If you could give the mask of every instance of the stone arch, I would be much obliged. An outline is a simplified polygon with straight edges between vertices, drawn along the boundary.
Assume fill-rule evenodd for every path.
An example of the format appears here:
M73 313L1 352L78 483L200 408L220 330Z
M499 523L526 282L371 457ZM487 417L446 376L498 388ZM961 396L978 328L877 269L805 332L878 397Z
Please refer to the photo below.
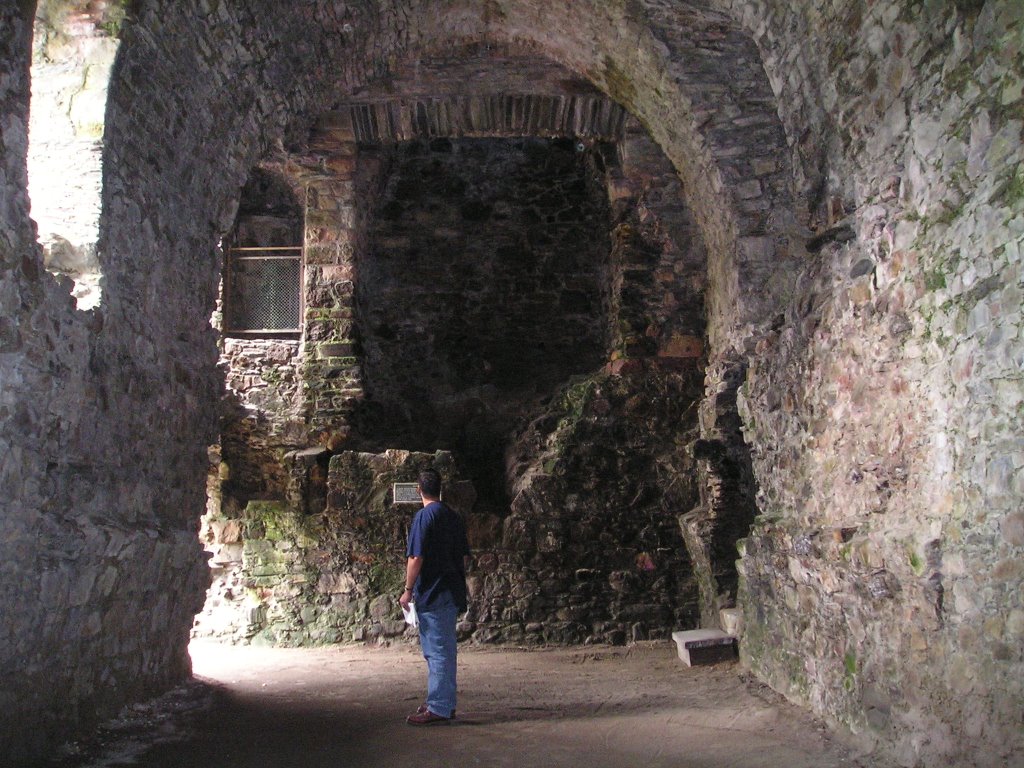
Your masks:
M712 323L713 347L726 347L723 328L770 320L770 308L748 306L750 294L775 296L772 285L784 282L781 264L791 264L798 250L792 242L793 222L782 220L792 208L784 137L756 46L727 16L680 5L670 13L653 3L636 14L575 4L572 9L554 8L555 18L541 18L511 2L498 17L454 3L455 12L445 13L413 3L406 11L411 20L392 30L387 25L398 18L394 8L384 8L376 18L347 9L336 23L309 27L304 12L282 20L271 13L252 21L268 59L259 73L253 55L219 61L228 70L237 70L235 92L248 99L252 111L232 117L230 109L215 112L225 122L215 128L209 110L195 109L190 114L205 115L205 125L188 126L189 134L203 139L205 150L185 165L187 183L202 156L220 165L225 180L234 164L213 159L218 136L239 132L255 137L243 144L250 161L284 130L289 118L322 112L337 98L333 94L384 73L393 55L428 50L457 38L528 44L583 75L640 118L677 167L710 249L718 254L710 268L723 311L711 308L710 317L726 316L725 307L741 307L735 319ZM122 63L119 78L127 82L114 101L110 163L129 159L117 145L134 108L123 100L136 89L127 84L142 66ZM157 144L138 154L146 171L174 168ZM298 57L315 42L323 45L318 68L304 68ZM220 11L217 17L196 17L199 23L216 24L228 30L242 22ZM309 41L288 52L272 38L303 36ZM157 61L173 56L183 43L160 41L169 45L154 53ZM624 55L615 48L624 29L637 38ZM210 71L215 87L224 89L227 72ZM568 35L552 40L550 29L570 30ZM154 124L154 139L173 126ZM144 87L135 94L143 99L157 94ZM117 205L108 205L108 217L119 218ZM129 37L134 57L143 50ZM227 100L225 94L214 94L212 104ZM181 61L186 70L203 62ZM224 184L210 186L210 194ZM166 94L175 102L181 95ZM706 66L709 56L717 66Z
M770 322L778 296L784 295L802 247L793 238L801 232L793 216L785 140L759 54L751 39L727 16L678 2L670 7L652 3L619 10L581 6L551 9L556 17L531 18L530 12L508 8L507 26L488 27L487 34L506 40L506 29L514 29L514 39L525 40L586 78L638 117L676 167L708 247L711 306L708 311L712 349L736 348L743 325ZM567 39L552 41L549 29L570 30ZM767 297L763 305L751 305L751 293ZM635 46L616 46L616 41L635 36Z
M395 58L434 50L445 44L489 41L528 46L577 71L637 115L676 166L709 252L708 333L712 358L709 392L735 389L739 350L777 315L800 250L791 237L796 229L783 134L755 45L727 16L681 4L668 8L655 4L612 9L600 4L551 9L549 18L513 3L501 8L455 3L448 14L416 2L407 7L347 8L315 20L313 10L279 17L272 11L253 19L224 9L195 19L193 34L167 41L142 32L157 12L146 8L137 27L129 27L119 73L119 90L112 98L107 204L108 256L179 251L183 259L158 258L154 270L128 271L111 264L110 290L134 304L161 293L156 284L192 285L185 302L146 307L161 329L176 329L179 342L189 347L206 333L184 317L201 317L212 303L211 286L217 265L209 244L231 213L208 214L233 196L241 173L277 138L303 133L310 120L359 84L385 75ZM177 225L165 211L143 211L130 197L154 195L153 202L195 186L204 190L208 201L187 224L168 245L159 245ZM148 75L149 60L174 62L178 72L207 68L209 95L183 90ZM195 126L153 119L140 101L180 103L174 113L197 116ZM195 43L204 36L204 25L215 25L225 37L203 61L194 53L212 45ZM122 162L134 178L131 196L118 178ZM170 144L192 147L179 152L180 162L166 153ZM315 47L320 64L314 69L303 64ZM142 234L131 242L113 243L130 231ZM220 109L241 99L244 110ZM731 428L731 443L742 442L737 428ZM141 146L139 137L149 129L153 135ZM622 36L635 37L635 44L621 45Z
M246 173L280 138L287 143L356 85L386 74L393 57L461 40L520 41L581 72L641 118L672 158L701 209L715 277L711 369L705 418L744 408L765 512L742 556L749 589L747 652L757 675L822 712L899 745L902 761L1007 761L1020 752L1021 661L1019 428L1020 182L1019 2L800 3L771 0L719 0L714 12L667 0L533 5L517 2L333 1L244 5L198 1L133 3L111 99L102 239L110 300L100 313L75 313L66 288L44 274L24 192L31 3L5 3L0 10L0 146L4 192L0 197L0 370L5 388L0 420L5 599L18 629L2 647L3 663L18 665L8 693L22 703L4 723L4 755L30 752L96 717L187 674L186 633L204 575L193 532L218 392L213 332L206 327L219 271L215 243L234 218L233 205ZM824 226L792 302L788 280L801 255L790 239L799 204ZM744 118L773 137L764 153L733 142ZM706 443L697 451L708 463L733 457ZM138 605L155 606L140 636ZM780 328L757 335L786 304Z
M671 254L667 262L668 274L681 275L674 268L682 268L686 276L685 280L680 276L680 282L686 285L679 302L687 307L687 311L679 313L686 317L677 321L676 317L670 322L659 323L660 331L655 338L648 332L651 328L649 321L644 320L647 311L643 305L650 302L655 296L654 303L667 293L667 285L660 291L656 290L658 283L652 280L652 284L649 289L635 283L641 273L652 278L650 271L640 268L640 263L649 261L650 253L662 253L662 237L666 243L675 235L657 235L655 222L661 219L662 213L659 209L665 207L664 213L669 213L669 209L674 209L673 216L678 219L680 210L686 210L680 201L679 184L670 164L634 120L630 119L624 129L624 136L617 133L607 133L602 124L606 122L601 117L615 112L606 104L601 104L601 100L607 101L606 97L600 95L595 89L580 82L574 78L568 94L563 93L563 85L560 81L573 76L560 67L554 69L549 65L530 65L521 57L514 62L515 66L527 69L529 74L517 73L533 81L552 76L557 82L553 92L556 96L531 97L517 96L501 97L502 101L490 116L491 121L484 124L474 123L453 124L446 115L446 111L455 101L445 99L442 95L443 87L431 92L439 94L438 98L431 100L430 105L436 110L429 118L437 124L428 121L424 126L412 125L403 128L402 138L411 138L413 128L424 128L429 138L436 140L450 132L456 136L464 132L501 137L505 137L529 135L535 131L544 135L563 133L574 135L581 133L585 136L597 136L624 141L621 150L623 166L609 177L603 178L599 185L608 189L601 194L606 197L610 197L617 212L617 221L622 221L622 217L638 202L629 203L628 198L638 198L642 196L646 198L644 218L645 224L632 220L624 226L619 234L620 242L611 249L618 254L617 261L620 268L627 267L623 271L629 273L630 277L620 280L616 279L612 281L618 285L617 292L624 286L632 286L629 292L635 297L627 300L631 328L635 322L642 320L634 337L625 340L630 347L636 346L638 351L629 354L653 354L651 350L641 353L638 348L650 346L654 349L664 349L666 361L678 364L686 368L684 358L694 359L699 357L703 348L700 339L703 335L703 316L701 298L703 290L694 283L703 284L703 278L698 276L705 271L703 264L703 249L698 245L700 238L696 234L691 222L687 221L682 225L686 231L679 241L686 254L684 261L679 261L678 252ZM374 196L372 191L356 194L355 199L351 198L352 192L360 188L361 183L352 179L354 168L360 166L364 161L374 168L381 164L380 151L361 145L357 147L353 145L353 124L357 121L353 114L356 108L349 108L345 102L328 113L314 125L306 144L302 147L290 146L286 153L289 160L277 159L278 164L286 167L290 165L302 168L302 172L311 174L309 181L311 194L307 198L316 200L315 209L310 210L312 225L311 229L312 235L307 241L307 255L312 261L311 272L313 276L312 280L316 287L308 295L312 304L318 305L325 299L332 301L337 298L342 298L342 304L332 306L332 311L341 310L346 318L351 308L342 295L335 292L340 288L343 294L347 294L348 289L343 287L350 282L355 284L353 293L365 282L359 262L359 253L363 251L360 243L359 226L352 230L352 222L365 215L363 211L367 205L366 198ZM380 418L380 413L371 414L368 419L362 419L359 406L349 419L342 410L332 416L330 409L336 407L338 400L342 400L342 409L346 407L343 402L357 400L364 376L369 385L370 371L363 366L359 372L344 370L345 364L342 359L331 360L340 356L351 355L351 350L358 341L348 338L335 338L331 336L333 331L329 324L324 326L316 319L310 318L313 325L306 338L306 353L312 366L329 368L323 377L313 375L315 379L326 378L331 382L338 382L341 386L324 388L326 397L318 395L311 405L311 412L315 414L314 419L321 421L327 430L327 444L333 446L336 436L341 451L348 453L358 445L361 450L376 450L397 444L392 442L382 442L385 438L368 434L368 430L364 428L367 421L371 422L374 426L373 432L378 433L383 429L388 420ZM492 459L484 457L491 455L488 450L475 450L469 453L476 459L472 463L478 467L484 462L489 467L482 478L474 469L472 474L475 482L483 480L483 486L493 490L495 483L489 476L495 473L501 476L499 484L510 483L525 467L525 474L531 474L530 465L556 461L557 457L549 456L542 460L537 459L534 451L523 451L525 455L517 455L513 462L518 468L513 474L508 474L502 461L500 453ZM376 107L382 104L387 110L377 110L373 117L378 120L378 125L401 125L403 121L394 117L399 108L403 108L402 95L410 92L406 90L407 84L398 74L393 73L388 81L383 103L380 94L375 95L362 88L357 95L360 105L367 102ZM532 529L538 527L539 516L543 517L545 501L534 493L532 502L517 505L518 522L526 526L521 531L519 527L507 538L509 547L526 555L533 544L534 536ZM657 523L658 537L671 542L666 551L673 551L673 564L680 563L679 568L675 569L680 575L680 582L686 582L689 578L689 569L683 565L685 558L684 549L675 520L675 510L688 508L693 502L689 500L684 504L674 503L669 514L660 514ZM494 516L494 497L492 493L482 493L482 486L478 484L476 497L478 502L474 510L476 520L472 528L481 533L481 538L488 541L480 541L480 548L493 547L494 534L495 528L500 539L501 518ZM585 408L591 400L596 403L595 409L608 409L611 403L620 407L627 398L637 393L628 388L636 385L637 378L643 376L645 369L634 365L631 369L631 383L627 385L607 388L605 396L593 397L594 389L576 389L576 395L584 398L574 401L574 407ZM487 611L482 611L470 622L466 622L470 626L477 621L485 625L479 628L479 637L494 639L502 636L512 639L518 635L506 633L509 624L517 620L510 617ZM539 636L537 620L550 605L550 595L546 595L547 602L540 600L536 604L515 612L516 619L521 618L518 637L530 636L535 639ZM652 630L640 627L641 613L636 613L631 621L623 628L617 622L607 622L607 626L597 630L599 636L617 638L620 642L629 637L642 637ZM296 637L307 631L312 632L310 638L323 637L323 626L315 627L308 623L302 628L289 626L287 622L278 620L272 626L266 626L258 631L278 632L282 636ZM699 390L700 372L691 366L685 379L685 389L679 399L678 411L685 412L687 404L692 404L694 395ZM333 587L343 585L347 588L353 588L364 581L358 574L346 571L349 566L340 558L338 563L332 562L331 567L345 571L342 577L332 581L328 586ZM685 589L675 590L676 601L685 607L686 612L678 619L688 625L693 622L692 599L692 583L686 583ZM617 586L616 595L623 595L616 600L620 604L630 599L624 595L635 595L635 590L644 587L640 580L625 579L616 582ZM609 170L610 163L618 166L618 160L607 146L593 152L597 152L592 161ZM589 631L577 627L570 630L564 627L553 634L544 637L568 639L572 637L583 639L590 636ZM470 439L477 441L484 437L484 443L490 444L490 438L484 433L492 433L495 425L492 418L492 424L478 424L468 431L473 435ZM469 60L465 65L475 70L487 67L497 67L500 56L495 55L493 61L491 56ZM508 411L517 410L510 405L520 402L517 399L501 403L504 414L497 420L502 423L501 433L506 436L509 432ZM404 448L433 449L434 445L423 445L424 437L420 436L404 442L400 440L396 443ZM664 435L666 429L679 431L681 428L678 422L672 423L670 413L658 414L666 419L659 424L659 434ZM379 138L394 138L393 134L389 133L382 137L376 132L381 129L368 120L373 131L368 131L362 134L363 140L375 141ZM580 100L575 98L582 93L586 94L593 111L585 110L578 112L572 109L573 103L579 104ZM336 474L336 486L342 486L343 475L348 474L340 468L345 464L339 458L337 474L332 468L328 481L329 487ZM655 552L652 548L651 553L637 552L638 562L646 566L648 575L653 569L653 562L649 557ZM549 558L546 572L551 578L559 568L564 571L567 566L565 562L557 563L555 558ZM545 117L556 120L552 123L524 120L523 115L535 108L534 114L540 117ZM446 401L446 410L452 412L449 418L459 422L459 413L458 402ZM600 590L596 589L599 572L595 571L590 580L592 584L586 590L591 596L600 594ZM355 630L359 636L364 636L368 633L382 630L369 627L357 626ZM649 513L653 503L652 498L660 495L647 490L644 495ZM569 131L565 126L565 121L558 116L561 109L563 118L566 112L575 120ZM564 148L570 146L569 157L574 154L569 143L563 139L553 144L562 146L558 151L564 155ZM549 427L543 431L544 435L559 418L550 414L547 419L542 419ZM654 555L661 561L662 568L666 568L670 558L663 553ZM325 464L330 456L329 449L320 449L319 458ZM325 284L321 280L321 270L324 276L331 274L326 283L338 280L342 281L338 286ZM424 58L416 61L417 67L428 68L432 62ZM634 488L622 504L639 497L638 489ZM455 72L448 77L457 79L463 74L459 65L453 65ZM662 631L673 622L667 619L651 625L660 627ZM575 154L582 160L591 150L577 148ZM351 517L342 509L343 503L338 501L339 518ZM340 428L351 431L350 438L346 439L340 434L335 434ZM657 385L643 390L649 396L657 392ZM298 453L308 456L306 450L297 450L305 445L290 447ZM204 616L203 622L209 627L217 618L211 615L208 622ZM337 487L339 493L333 498L342 499L348 492L341 493L343 487ZM621 521L617 521L623 534L628 532L628 524L624 527ZM579 298L579 285L573 288L572 297ZM341 616L336 619L342 622L348 622L352 620L349 616ZM601 361L599 348L596 363L588 364L600 367ZM508 500L499 503L507 510L503 514L508 514ZM459 448L446 441L440 444L451 448ZM393 429L389 433L392 439L397 439L398 435ZM524 634L521 625L528 625L532 628ZM334 326L348 326L352 323L342 321ZM357 304L356 311L356 325L359 326L359 313ZM488 407L481 402L479 398L473 396L472 401ZM540 147L534 146L530 153L536 155ZM673 386L679 387L683 382L673 380ZM469 422L476 418L470 414L465 414ZM328 504L333 504L332 494L328 494ZM687 424L694 420L691 409ZM394 632L394 627L389 626L383 631ZM629 361L618 358L616 365ZM460 108L464 108L466 103L464 98L460 103ZM577 608L575 613L583 616L582 609ZM584 145L592 144L591 139L585 139ZM654 257L655 266L665 266L658 264L658 258ZM637 434L637 438L641 441L648 439ZM494 557L489 556L486 562L494 562ZM548 150L541 150L541 156L547 155ZM331 628L329 632L338 633L339 629ZM357 180L361 175L357 170L355 176ZM653 235L652 239L646 243L642 242ZM398 360L406 359L404 355L399 355ZM318 383L314 390L323 389ZM483 449L484 445L478 442L477 447ZM556 536L556 529L550 529L552 534ZM674 302L676 291L671 291ZM620 347L621 338L616 344L616 348ZM630 567L636 567L636 563L630 562ZM432 425L434 420L428 420L428 425ZM614 298L617 304L623 300ZM653 360L655 370L658 361ZM642 400L647 399L643 396L636 395ZM532 495L528 491L523 498ZM508 570L507 557L504 566ZM589 122L592 117L597 124ZM481 497L489 496L486 502ZM577 504L578 509L586 504ZM698 253L690 254L694 248ZM403 302L399 302L397 306L404 306ZM446 139L440 143L449 144ZM616 240L616 235L612 235L612 240ZM330 466L334 468L334 458ZM657 546L654 542L647 546ZM342 262L335 262L340 257ZM467 453L460 450L460 455ZM201 626L198 631L205 631ZM459 89L460 93L464 95L464 91ZM628 540L624 535L622 541ZM648 190L651 196L647 199ZM683 432L691 427L686 426ZM633 363L641 363L638 359ZM253 505L254 513L257 505ZM652 535L649 539L656 540ZM642 235L640 230L646 230ZM441 287L442 295L445 289ZM308 378L306 384L311 384ZM489 407L493 409L494 402ZM351 460L351 455L345 460ZM672 461L666 455L665 459ZM279 616L281 611L275 611ZM501 81L501 85L508 85ZM611 401L604 398L611 397ZM524 490L518 486L517 490ZM558 526L559 530L565 526ZM464 470L469 468L463 465ZM390 163L385 160L385 165Z
M103 633L137 636L126 605L144 595L162 605L159 647L140 660L118 657L99 688L92 681L110 661L80 657L74 695L112 708L124 699L164 685L187 670L185 640L205 568L191 529L205 496L206 447L215 441L217 377L215 333L208 323L221 270L215 243L231 225L245 174L274 145L306 132L311 121L356 85L385 74L393 55L438 47L451 39L527 44L580 73L640 118L677 167L708 246L716 298L710 312L713 355L733 350L775 308L774 287L784 288L786 272L775 263L789 230L765 211L786 208L785 161L775 156L780 140L754 47L725 16L710 17L689 7L651 27L657 9L635 4L574 3L546 18L519 4L452 3L443 14L433 2L350 7L336 3L247 9L195 2L187 11L167 3L140 4L125 26L109 92L99 253L106 280L103 311L90 328L83 364L71 374L85 394L84 411L104 420L105 429L75 433L76 450L89 446L88 455L60 474L68 492L83 471L96 493L80 507L91 528L87 568L112 574L109 579L80 586L85 598L107 605L113 580L125 580ZM765 131L764 165L754 167L743 144L744 134ZM50 700L39 704L65 723L77 717L69 708ZM702 57L716 54L736 64L728 72L701 66ZM116 564L104 553L125 548ZM676 23L688 32L680 37L668 34ZM136 581L133 569L146 567L146 579ZM731 121L747 116L753 123L739 127ZM686 49L688 36L703 42ZM752 287L773 284L759 295Z

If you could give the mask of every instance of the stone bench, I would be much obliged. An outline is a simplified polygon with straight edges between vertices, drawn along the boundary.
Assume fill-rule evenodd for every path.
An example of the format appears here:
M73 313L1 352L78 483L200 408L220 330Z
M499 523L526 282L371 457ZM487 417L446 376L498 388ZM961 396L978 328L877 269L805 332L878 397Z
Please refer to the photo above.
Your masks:
M697 629L692 630L672 632L672 639L676 642L679 658L688 666L716 663L735 659L737 654L736 638L719 629Z

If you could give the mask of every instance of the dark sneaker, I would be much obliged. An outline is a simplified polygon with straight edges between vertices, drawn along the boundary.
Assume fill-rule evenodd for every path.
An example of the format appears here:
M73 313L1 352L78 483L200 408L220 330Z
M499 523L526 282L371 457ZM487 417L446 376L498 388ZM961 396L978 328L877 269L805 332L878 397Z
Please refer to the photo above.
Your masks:
M451 718L446 718L435 714L427 709L421 712L419 711L407 718L407 724L420 726L425 725L448 724Z

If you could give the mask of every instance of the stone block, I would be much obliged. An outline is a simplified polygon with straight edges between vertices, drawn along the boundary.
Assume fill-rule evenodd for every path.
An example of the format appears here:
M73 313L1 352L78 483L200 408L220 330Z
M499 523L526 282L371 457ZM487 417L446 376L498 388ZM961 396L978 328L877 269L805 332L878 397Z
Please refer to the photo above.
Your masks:
M736 638L719 629L698 629L694 630L672 632L672 639L676 642L679 658L688 666L707 664L714 664L719 662L733 660L736 656Z
M240 542L223 545L219 547L212 557L211 562L216 565L221 566L232 564L237 564L242 562L244 545Z
M751 161L751 168L755 176L764 176L778 171L778 160L773 157L765 157L763 158L756 158Z
M353 576L348 573L323 573L320 577L317 588L319 592L327 594L342 594L354 592L357 585Z
M325 167L332 172L342 178L349 178L355 171L356 165L356 161L354 157L340 154L332 154L325 159Z
M760 182L755 179L737 185L736 192L739 197L743 199L750 199L759 197L762 193Z
M643 370L643 364L642 360L624 358L620 358L607 363L605 370L611 375L625 375L639 372Z
M737 638L742 636L743 628L743 616L741 608L727 608L719 610L720 623L723 630L726 634Z
M659 357L686 358L698 358L702 355L704 350L702 341L695 336L689 335L674 334L662 347L658 352Z
M237 520L224 520L220 521L214 521L209 525L214 537L214 543L223 544L234 544L242 541L242 531L241 522Z

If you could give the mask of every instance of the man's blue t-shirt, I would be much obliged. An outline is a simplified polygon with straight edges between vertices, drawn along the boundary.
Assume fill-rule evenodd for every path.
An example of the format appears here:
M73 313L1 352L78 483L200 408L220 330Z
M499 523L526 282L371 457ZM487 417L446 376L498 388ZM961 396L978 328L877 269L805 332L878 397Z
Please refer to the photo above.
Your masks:
M460 612L467 609L467 595L464 566L464 557L470 554L464 523L458 514L441 502L431 502L418 511L414 518L408 538L407 557L421 557L424 561L413 592L417 610L429 610L433 600L444 591L449 591L455 604Z

